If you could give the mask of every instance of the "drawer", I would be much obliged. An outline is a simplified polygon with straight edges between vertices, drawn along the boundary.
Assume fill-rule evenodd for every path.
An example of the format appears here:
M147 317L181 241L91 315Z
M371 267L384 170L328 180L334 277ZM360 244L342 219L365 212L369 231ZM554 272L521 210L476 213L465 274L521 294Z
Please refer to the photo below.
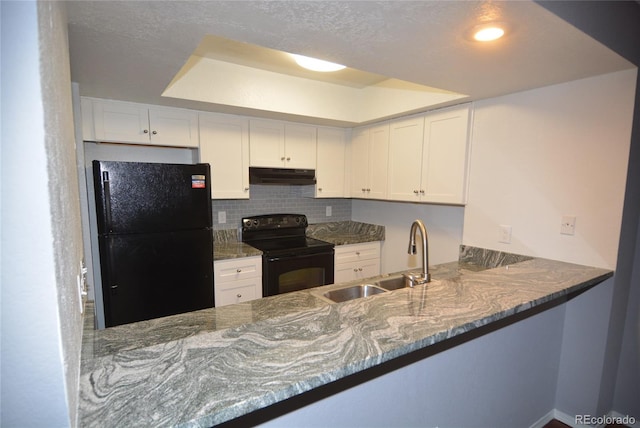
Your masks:
M355 262L357 261L371 259L380 257L380 244L377 240L376 242L357 244L338 246L335 247L335 260L336 264L341 263Z
M247 278L252 278L261 277L262 273L262 257L248 257L246 258L241 258L217 261L214 264L214 271L215 283L217 284L236 281Z
M234 287L224 288L217 287L216 292L216 307L217 307L244 302L256 299L262 297L257 293L258 286L255 280L248 279L250 280L238 281L234 283Z

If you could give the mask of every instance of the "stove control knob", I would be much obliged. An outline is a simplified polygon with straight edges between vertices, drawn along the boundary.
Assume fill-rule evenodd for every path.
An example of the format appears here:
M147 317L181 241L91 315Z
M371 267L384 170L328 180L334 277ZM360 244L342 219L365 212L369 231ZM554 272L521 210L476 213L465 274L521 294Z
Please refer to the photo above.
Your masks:
M260 222L256 219L254 219L253 222L253 226L256 226L257 227L259 223Z

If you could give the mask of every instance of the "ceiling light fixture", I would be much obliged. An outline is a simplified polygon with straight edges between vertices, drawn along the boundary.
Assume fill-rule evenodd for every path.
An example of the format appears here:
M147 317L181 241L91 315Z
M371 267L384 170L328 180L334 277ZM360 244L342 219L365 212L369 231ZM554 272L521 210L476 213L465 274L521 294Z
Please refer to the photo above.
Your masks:
M490 24L485 24L474 27L471 32L472 38L473 40L483 42L487 42L496 40L504 36L506 32L504 24L500 23L488 23Z
M325 72L331 72L341 70L347 67L342 65L326 61L304 56L295 54L291 54L297 64L304 68L314 71Z

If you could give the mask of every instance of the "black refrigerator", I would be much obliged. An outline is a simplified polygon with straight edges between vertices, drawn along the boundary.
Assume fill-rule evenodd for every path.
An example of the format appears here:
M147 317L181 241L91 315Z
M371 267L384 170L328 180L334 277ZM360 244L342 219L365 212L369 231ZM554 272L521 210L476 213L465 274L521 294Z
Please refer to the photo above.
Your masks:
M213 307L214 301L212 214L210 192L210 168L208 164L195 164L191 165L129 162L93 161L93 169L105 326L108 327Z

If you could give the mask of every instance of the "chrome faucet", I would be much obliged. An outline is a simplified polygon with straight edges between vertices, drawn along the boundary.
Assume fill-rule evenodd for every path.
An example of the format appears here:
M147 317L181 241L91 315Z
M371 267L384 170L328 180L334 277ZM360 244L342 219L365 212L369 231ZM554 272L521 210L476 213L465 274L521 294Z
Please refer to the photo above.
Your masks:
M416 220L411 224L408 254L414 255L417 253L416 242L416 234L419 229L422 239L422 254L423 258L422 263L423 265L421 274L413 273L404 275L410 286L422 284L430 282L431 278L428 265L428 238L426 229L423 222L420 220Z

